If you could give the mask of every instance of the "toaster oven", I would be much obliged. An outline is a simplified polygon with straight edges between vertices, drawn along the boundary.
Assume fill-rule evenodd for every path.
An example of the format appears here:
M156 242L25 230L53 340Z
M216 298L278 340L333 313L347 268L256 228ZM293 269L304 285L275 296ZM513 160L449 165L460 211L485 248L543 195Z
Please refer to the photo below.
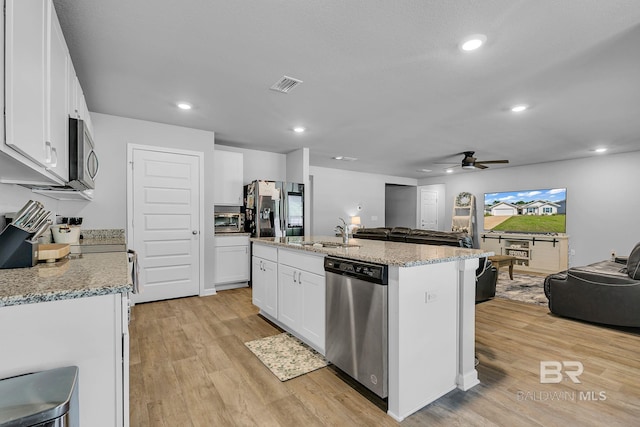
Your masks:
M244 232L244 213L214 213L214 233L225 233Z

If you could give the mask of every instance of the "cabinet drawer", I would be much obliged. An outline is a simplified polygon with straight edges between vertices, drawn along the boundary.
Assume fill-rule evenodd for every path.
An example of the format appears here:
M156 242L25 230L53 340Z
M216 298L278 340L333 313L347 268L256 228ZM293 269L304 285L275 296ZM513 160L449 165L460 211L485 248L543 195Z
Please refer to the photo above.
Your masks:
M249 246L249 236L245 235L240 235L238 236L219 236L221 237L216 236L214 239L214 244L216 247L227 246Z
M288 265L297 269L306 271L320 275L325 277L324 266L324 255L320 255L305 253L303 251L279 249L278 258L279 263L282 264Z
M278 251L277 247L253 243L253 256L254 256L269 260L276 262L278 261Z

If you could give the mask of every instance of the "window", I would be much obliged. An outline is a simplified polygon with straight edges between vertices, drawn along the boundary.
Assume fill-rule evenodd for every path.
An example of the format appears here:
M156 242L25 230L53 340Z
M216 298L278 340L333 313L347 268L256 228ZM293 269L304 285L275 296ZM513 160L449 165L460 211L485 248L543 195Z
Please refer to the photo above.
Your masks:
M544 207L543 209L543 213L548 214L552 214L553 212L551 207Z

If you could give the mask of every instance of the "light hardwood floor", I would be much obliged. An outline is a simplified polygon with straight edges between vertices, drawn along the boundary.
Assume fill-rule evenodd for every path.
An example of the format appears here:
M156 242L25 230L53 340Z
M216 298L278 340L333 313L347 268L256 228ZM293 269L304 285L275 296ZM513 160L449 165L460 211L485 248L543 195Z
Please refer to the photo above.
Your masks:
M372 403L339 379L329 367L282 383L243 345L247 341L281 332L259 316L251 301L251 289L245 288L220 292L216 296L187 298L136 305L133 309L131 325L130 402L131 426L321 426L389 426L398 424ZM466 392L455 390L405 420L401 425L414 426L434 425L489 426L637 426L640 422L640 331L614 329L551 316L547 308L507 300L495 299L477 305L476 350L480 363L478 369L481 384ZM578 385L566 378L559 384L541 384L539 378L540 360L579 361L585 366ZM600 398L602 392L607 400L586 400L586 396Z

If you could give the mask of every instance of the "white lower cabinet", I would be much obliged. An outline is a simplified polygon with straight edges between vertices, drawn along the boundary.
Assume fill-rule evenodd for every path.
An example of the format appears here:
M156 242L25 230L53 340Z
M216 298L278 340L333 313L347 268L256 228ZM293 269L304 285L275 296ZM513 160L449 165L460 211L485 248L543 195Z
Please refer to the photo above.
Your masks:
M244 235L242 236L222 236L214 238L215 252L215 265L214 282L217 289L223 288L227 289L237 287L246 286L249 280L249 265L250 261L248 236Z
M285 249L267 245L253 244L252 285L253 303L286 330L292 333L323 354L325 350L325 288L324 255Z
M79 366L79 421L81 426L114 427L129 426L128 401L128 388L129 356L127 296L120 293L82 298L0 307L0 379L8 377L67 366Z
M297 335L323 354L325 349L325 290L324 255L306 254L301 251L279 249L278 258L278 320L285 324Z
M279 315L278 319L284 323L311 343L324 352L325 342L325 276L293 268L282 264L279 268Z
M253 304L261 308L266 313L275 318L278 316L278 266L276 262L254 256L252 266L253 277L252 280L252 300Z

